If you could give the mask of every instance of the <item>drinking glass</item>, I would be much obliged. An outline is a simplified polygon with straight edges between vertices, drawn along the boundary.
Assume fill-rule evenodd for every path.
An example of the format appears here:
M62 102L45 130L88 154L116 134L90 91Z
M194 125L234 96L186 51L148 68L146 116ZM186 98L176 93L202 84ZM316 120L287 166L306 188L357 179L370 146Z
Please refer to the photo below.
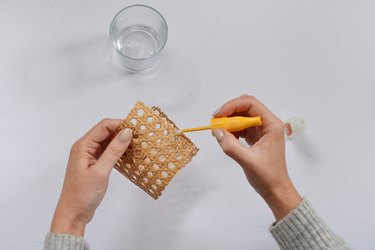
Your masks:
M157 63L160 59L161 53L166 43L168 34L168 27L166 22L162 15L158 11L151 7L144 5L132 5L121 10L114 18L110 26L110 36L115 52L116 57L120 65L132 72L139 72L148 69Z

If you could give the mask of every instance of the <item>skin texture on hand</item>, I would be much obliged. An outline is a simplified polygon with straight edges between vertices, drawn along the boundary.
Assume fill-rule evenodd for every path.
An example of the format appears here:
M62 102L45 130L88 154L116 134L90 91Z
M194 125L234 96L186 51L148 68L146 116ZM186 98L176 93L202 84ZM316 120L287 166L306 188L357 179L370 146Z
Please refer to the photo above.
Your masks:
M54 233L64 233L83 237L86 224L90 222L94 215L95 211L104 197L108 186L108 182L111 171L118 159L123 155L131 141L132 137L132 132L129 128L121 131L115 136L104 151L101 144L108 141L120 124L122 120L114 119L104 119L95 126L76 142L72 146L69 159L63 186L59 201L53 217L50 231Z
M261 196L266 202L272 211L277 221L281 220L284 217L292 210L298 206L302 199L296 190L288 175L285 156L284 123L278 118L254 97L248 95L244 95L231 100L226 103L214 113L214 117L245 116L261 116L262 120L262 126L249 128L245 130L233 133L220 129L213 130L213 134L216 138L225 153L236 161L241 165L250 184ZM243 146L239 140L240 137L244 138L250 147Z

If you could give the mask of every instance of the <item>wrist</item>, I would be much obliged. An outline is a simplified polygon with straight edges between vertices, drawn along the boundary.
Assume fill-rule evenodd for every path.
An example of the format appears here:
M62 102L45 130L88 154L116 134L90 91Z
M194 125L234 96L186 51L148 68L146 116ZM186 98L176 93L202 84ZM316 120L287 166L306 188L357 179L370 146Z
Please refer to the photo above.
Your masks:
M86 223L79 216L67 213L62 213L57 210L56 210L55 214L53 217L50 230L51 233L63 233L72 235L82 237L84 236L85 228L87 223Z
M299 205L302 200L302 198L292 183L280 186L276 188L271 189L271 191L266 195L262 196L270 208L275 217L276 221L279 221L289 214L289 213Z

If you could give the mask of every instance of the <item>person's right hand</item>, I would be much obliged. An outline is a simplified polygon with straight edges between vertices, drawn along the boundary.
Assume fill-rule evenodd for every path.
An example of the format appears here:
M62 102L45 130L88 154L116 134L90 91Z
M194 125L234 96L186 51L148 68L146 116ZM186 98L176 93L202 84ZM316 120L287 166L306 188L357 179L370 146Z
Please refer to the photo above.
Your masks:
M243 95L239 97L231 100L226 103L214 113L214 117L245 116L261 116L263 126L250 128L233 134L227 131L220 129L213 130L213 134L216 138L225 153L239 163L243 169L249 182L253 187L262 197L271 209L277 221L283 218L292 210L298 206L302 199L296 190L289 177L286 166L285 153L284 123L278 118L254 97L247 95ZM243 146L238 139L240 137L244 138L250 147Z

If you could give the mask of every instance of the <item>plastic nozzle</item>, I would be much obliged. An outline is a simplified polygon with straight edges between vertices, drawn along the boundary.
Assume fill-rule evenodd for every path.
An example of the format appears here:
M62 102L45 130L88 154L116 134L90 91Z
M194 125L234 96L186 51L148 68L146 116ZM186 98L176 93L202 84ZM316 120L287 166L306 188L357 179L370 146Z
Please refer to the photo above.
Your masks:
M289 119L285 122L285 133L289 139L292 139L300 136L303 132L306 129L307 125L306 121L301 117L300 116L296 116Z
M262 125L261 117L260 116L254 117L250 117L234 116L236 117L232 117L212 118L211 121L210 126L211 130L220 128L226 130L230 132L234 132L243 130L249 128L249 127L260 126Z

